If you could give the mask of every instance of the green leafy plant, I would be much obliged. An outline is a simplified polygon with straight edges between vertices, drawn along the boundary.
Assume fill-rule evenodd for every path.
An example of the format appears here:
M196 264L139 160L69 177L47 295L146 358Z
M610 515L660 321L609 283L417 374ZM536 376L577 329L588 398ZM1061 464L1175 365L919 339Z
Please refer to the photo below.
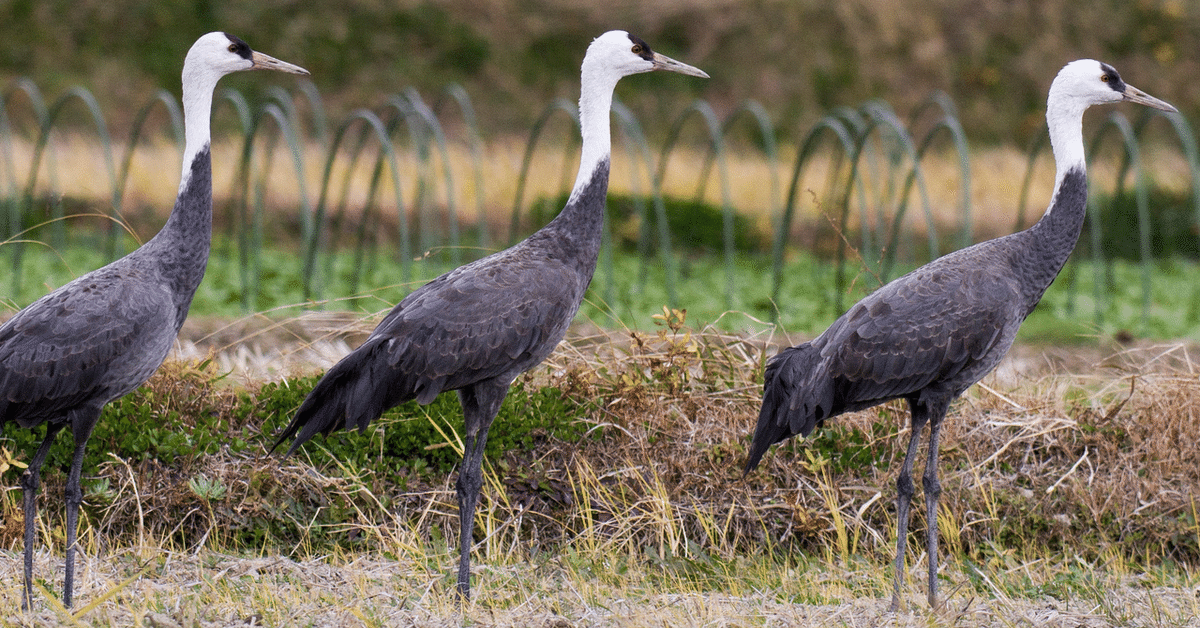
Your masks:
M195 496L207 502L219 501L223 499L228 489L219 478L210 478L205 474L202 473L190 479L187 482L189 488Z

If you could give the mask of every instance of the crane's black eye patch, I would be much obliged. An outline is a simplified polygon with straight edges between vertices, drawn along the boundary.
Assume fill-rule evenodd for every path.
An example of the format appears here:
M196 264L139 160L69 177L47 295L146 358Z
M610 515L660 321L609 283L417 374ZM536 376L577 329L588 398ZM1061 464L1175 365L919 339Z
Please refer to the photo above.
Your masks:
M1125 85L1117 71L1111 66L1104 63L1100 63L1103 74L1099 79L1115 91L1123 93L1125 90Z
M653 60L653 53L647 43L630 33L629 38L632 44L631 52L647 60Z
M248 44L239 38L228 33L224 33L230 42L228 49L231 52L238 55L247 60L251 60L252 56L252 51Z

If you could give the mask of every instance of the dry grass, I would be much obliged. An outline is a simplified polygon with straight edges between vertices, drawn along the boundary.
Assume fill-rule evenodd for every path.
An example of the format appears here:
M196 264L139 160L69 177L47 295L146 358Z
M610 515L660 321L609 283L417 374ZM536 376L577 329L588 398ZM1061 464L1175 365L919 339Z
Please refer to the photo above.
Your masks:
M38 181L40 191L87 200L104 209L112 198L101 148L89 137L62 133L54 143L53 180L42 167ZM140 208L150 208L157 216L146 237L153 234L172 206L177 190L180 153L174 144L158 141L140 146L132 161L124 210L139 218ZM527 139L503 136L487 142L482 157L482 187L488 220L497 228L508 229ZM561 122L562 129L550 128L543 136L533 160L524 197L525 208L540 197L556 197L571 187L578 166L577 143L565 133L574 129ZM761 213L772 205L769 188L762 183L769 178L769 164L759 155L748 153L736 155L729 182L740 209ZM295 213L301 204L294 168L286 148L281 147L268 163L264 155L256 155L255 169L270 168L265 200L272 210L284 216ZM474 164L470 148L461 142L450 142L448 161L454 183L452 191L463 222L472 223L477 219L478 194L473 173ZM234 187L240 155L240 139L216 137L213 150L214 188L220 218L222 201L238 196ZM683 147L673 155L664 188L667 193L691 198L698 183L691 173L700 169L705 156L699 149ZM631 161L619 138L615 142L610 190L621 193L632 193L636 176L638 192L646 194L653 172ZM349 176L350 188L346 198L352 215L360 210L367 200L375 153L370 145ZM309 204L316 204L327 156L323 148L312 143L305 147L305 180ZM398 146L402 199L410 208L416 203L418 166L412 151ZM27 180L33 146L17 137L12 147L16 181L22 190ZM443 171L446 165L435 153L429 191L433 203L445 206L446 194ZM340 203L350 161L344 154L337 159L331 179L330 204ZM376 200L384 216L396 217L397 211L390 173L386 171ZM715 170L707 187L710 200L720 201Z
M507 236L526 139L513 136L489 139L482 156L482 190L476 189L471 152L465 144L451 140L447 161L434 157L429 201L444 209L447 195L442 174L448 163L454 184L452 191L463 223L476 223L480 193L491 232ZM976 149L971 156L972 221L976 240L1011 233L1016 221L1027 156L1019 150L1004 147ZM157 141L139 146L132 164L123 211L143 240L159 229L177 193L179 152L173 144ZM770 234L776 210L786 193L796 148L780 147L781 163L772 166L759 152L735 145L727 152L729 197L739 212L754 218L762 232ZM60 134L54 142L54 181L43 171L38 178L41 191L90 201L103 212L111 197L103 158L93 139L73 134ZM546 132L535 154L523 206L527 208L536 198L555 198L572 184L577 164L576 150L563 150L574 131L562 123ZM922 164L933 215L940 232L952 233L961 226L961 180L957 155L950 152L930 152ZM302 204L290 158L282 147L268 162L264 155L256 155L256 172L269 167L265 196L267 204L283 223L295 224ZM835 154L818 155L807 168L799 186L797 231L828 228L828 194L829 173ZM347 214L357 216L367 199L374 156L369 150L348 176L349 159L343 156L335 162L330 203L341 202L344 182L349 181ZM683 144L671 155L663 185L666 195L693 198L699 183L696 176L707 156L700 146ZM234 187L241 143L217 136L214 146L214 180L218 222L226 219L228 202L239 194ZM1179 151L1143 149L1143 158L1157 185L1183 192L1191 184L1186 164ZM616 133L610 191L622 194L647 193L653 173L632 161ZM868 200L873 204L882 198L884 215L893 215L901 199L880 191L899 187L910 165L902 162L891 175L872 177L872 168L863 167ZM1053 185L1053 164L1046 154L1035 169L1025 212L1025 225L1041 216ZM310 204L316 204L326 155L319 146L308 145L305 154L305 180ZM410 150L400 150L401 195L411 215L416 199L418 166ZM1105 153L1091 169L1097 189L1109 189L1116 172L1115 156ZM386 174L376 201L385 219L395 222L397 211L390 175ZM12 148L20 188L27 179L32 147L18 138ZM905 228L919 235L927 228L916 190L910 196ZM720 177L714 167L704 188L707 202L721 204ZM774 190L770 183L773 169L778 182ZM852 225L858 223L858 210L852 211ZM803 236L795 243L812 246Z
M759 470L742 480L740 468L757 407L759 365L781 339L669 331L657 335L577 331L530 380L599 402L588 421L601 438L575 445L550 440L530 457L491 461L477 523L475 602L460 613L452 603L450 576L457 516L451 477L409 477L406 489L367 470L311 468L304 460L219 454L167 467L114 460L100 468L110 496L86 509L76 617L54 608L61 577L61 487L48 480L35 573L48 590L34 615L0 610L0 624L175 626L273 625L736 626L1019 626L1197 626L1200 529L1195 522L1200 473L1191 454L1200 440L1200 387L1190 346L1173 345L1072 353L1023 347L954 406L942 445L943 610L924 607L923 543L910 543L907 612L885 614L894 541L894 476L907 436L905 411L896 405L839 418L814 439L774 448ZM2 494L6 524L0 550L0 608L16 609L20 580L17 490ZM316 538L246 547L232 540L253 521L286 520ZM370 327L329 320L270 331L296 338L325 338L329 360L338 357L338 329ZM316 509L343 509L343 523L317 529L308 524ZM219 498L203 499L187 482L202 476L227 488ZM173 386L169 368L152 383L166 396ZM918 513L912 531L922 535L925 523ZM235 394L216 386L203 395ZM208 334L217 345L233 340Z
M844 584L874 579L863 570L827 566L818 577L799 573L789 589L812 588L846 595L824 603L795 604L770 591L733 594L707 591L659 592L640 583L611 586L548 562L520 565L484 566L475 576L490 592L460 612L430 581L439 575L417 560L338 556L298 561L277 557L250 558L205 551L199 555L154 548L121 552L101 560L88 559L79 567L84 576L79 598L86 600L116 594L78 618L59 609L44 609L31 614L0 617L0 623L13 626L106 625L194 628L267 625L294 626L515 626L544 628L675 626L873 627L976 626L1039 626L1069 628L1121 626L1195 626L1198 607L1192 589L1149 585L1133 575L1099 577L1110 607L1094 595L1046 596L1034 599L971 596L954 599L943 611L916 610L888 614L883 597L856 597ZM39 554L35 569L52 569L54 562ZM16 570L4 569L5 583L20 577ZM497 584L506 587L503 600L494 595ZM130 574L146 574L129 583Z

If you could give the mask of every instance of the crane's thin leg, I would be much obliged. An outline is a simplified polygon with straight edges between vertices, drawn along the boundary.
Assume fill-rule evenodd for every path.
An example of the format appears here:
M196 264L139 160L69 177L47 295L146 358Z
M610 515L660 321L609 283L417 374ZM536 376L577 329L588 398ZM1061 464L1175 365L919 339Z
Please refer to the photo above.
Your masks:
M923 478L923 486L927 512L927 549L929 573L928 590L928 601L932 609L937 607L938 536L937 514L941 488L938 478L938 444L940 429L948 408L948 403L931 409L930 434L925 472Z
M64 607L70 608L72 604L74 573L74 561L76 549L78 513L82 498L80 483L81 469L87 441L100 415L100 408L88 408L75 415L72 430L75 442L75 448L65 490L66 512L67 517L66 528L67 534L63 602Z
M456 486L459 503L460 525L460 554L457 578L457 591L460 603L470 599L470 552L473 545L474 514L482 484L482 460L489 428L498 412L508 388L508 383L502 385L482 383L458 391L464 414L466 436L464 446L464 456Z
M910 401L911 419L911 433L906 455L897 482L897 522L898 526L897 549L895 560L895 573L893 597L889 610L894 611L899 610L904 570L907 533L910 515L910 506L914 488L911 473L919 444L922 430L928 419L928 415L924 408Z
M62 422L48 424L45 438L25 471L22 475L19 482L23 492L24 532L24 594L22 600L22 610L29 610L32 606L32 580L33 548L35 541L36 497L40 482L40 470L57 434L66 424Z

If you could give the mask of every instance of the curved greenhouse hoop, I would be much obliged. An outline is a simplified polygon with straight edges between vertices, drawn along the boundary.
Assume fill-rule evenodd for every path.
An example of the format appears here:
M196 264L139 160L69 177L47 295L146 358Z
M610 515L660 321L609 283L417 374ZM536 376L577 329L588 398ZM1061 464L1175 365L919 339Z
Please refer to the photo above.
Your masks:
M356 124L365 124L374 134L381 147L380 168L385 158L392 177L395 200L399 215L400 235L400 256L403 267L403 281L409 281L412 273L412 256L408 225L400 187L399 168L394 148L387 127L376 114L366 109L356 109L336 128L329 148L323 173L320 193L314 214L314 229L305 246L302 276L305 298L310 300L319 289L315 282L317 256L321 247L320 237L325 218L330 179L339 148L349 129Z
M516 243L518 239L520 212L524 198L524 194L529 174L529 170L537 143L545 126L556 112L565 113L573 123L576 133L572 136L578 139L580 127L579 114L575 105L566 99L561 98L554 101L544 109L535 122L529 137L517 181L517 188L513 208L508 241L510 246ZM577 140L570 143L567 150L573 150L577 144Z
M856 139L842 118L831 114L820 119L809 130L801 143L785 198L782 212L777 221L776 234L773 249L771 304L773 304L772 319L778 322L779 308L779 299L783 281L783 261L787 240L791 230L791 224L795 213L800 180L806 164L814 156L822 138L826 135L831 135L837 142L843 157L847 157L855 151ZM835 297L838 311L840 311L841 298L840 294ZM840 252L845 251L839 247Z

